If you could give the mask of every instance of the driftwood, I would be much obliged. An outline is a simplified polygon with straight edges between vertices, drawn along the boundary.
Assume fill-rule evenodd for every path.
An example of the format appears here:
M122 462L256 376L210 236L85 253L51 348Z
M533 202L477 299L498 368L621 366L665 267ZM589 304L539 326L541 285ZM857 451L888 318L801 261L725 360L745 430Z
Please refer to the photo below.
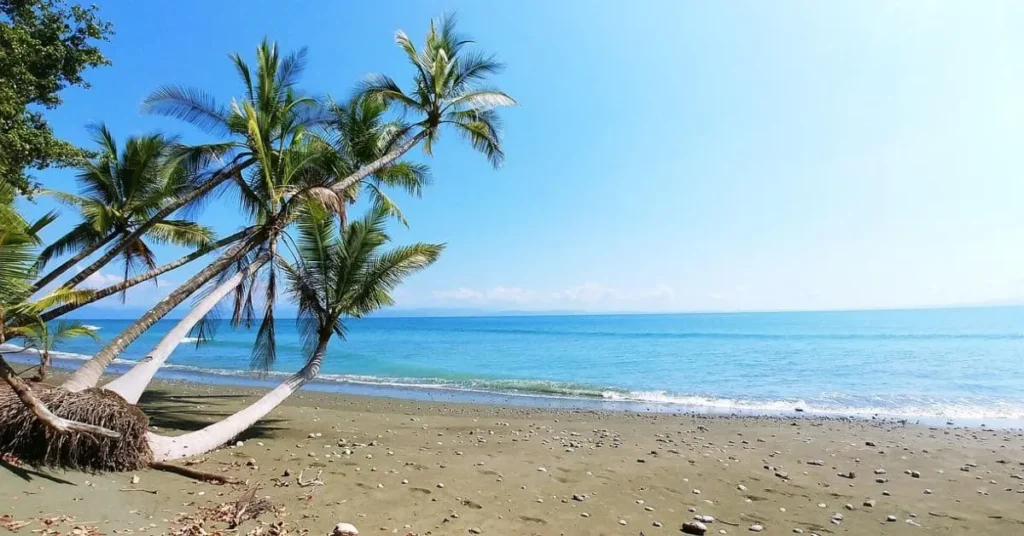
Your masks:
M235 478L228 476L212 473L164 462L152 462L149 466L154 469L173 473L206 482L221 484L233 484L239 482Z

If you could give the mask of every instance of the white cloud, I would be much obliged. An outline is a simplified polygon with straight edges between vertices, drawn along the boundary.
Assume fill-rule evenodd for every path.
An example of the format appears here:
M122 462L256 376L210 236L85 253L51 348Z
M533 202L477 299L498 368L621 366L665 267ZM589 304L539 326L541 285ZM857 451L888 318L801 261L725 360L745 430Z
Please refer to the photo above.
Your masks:
M93 289L100 289L123 282L123 277L112 274L106 274L101 271L92 274L85 279L82 284L82 288Z
M513 287L498 286L488 289L476 289L465 287L449 290L432 291L435 306L513 307L533 310L556 309L600 310L635 310L664 309L674 305L675 293L673 288L665 284L659 284L649 288L624 290L593 282L588 282L556 291L543 291Z

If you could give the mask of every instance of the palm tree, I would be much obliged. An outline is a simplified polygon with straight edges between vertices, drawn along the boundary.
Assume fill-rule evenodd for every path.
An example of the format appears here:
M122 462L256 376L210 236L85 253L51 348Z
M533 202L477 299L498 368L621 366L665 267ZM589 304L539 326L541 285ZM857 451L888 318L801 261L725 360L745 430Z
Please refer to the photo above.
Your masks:
M275 166L253 167L253 171L271 169L269 176L252 172L248 181L240 185L240 204L260 226L270 221L291 222L307 202L315 202L338 214L344 227L345 207L356 199L361 185L366 187L375 209L404 221L398 208L384 192L384 187L399 187L415 195L420 195L429 174L426 166L404 162L395 162L383 168L361 184L355 184L341 197L325 187L333 178L376 158L391 139L399 124L382 118L387 109L378 102L358 97L341 106L333 106L330 136L294 144L283 151ZM223 271L197 299L190 311L147 354L147 358L105 387L116 390L129 402L137 402L152 379L186 335L191 333L202 339L207 337L214 307L221 301L230 298L232 309L231 324L249 326L254 323L253 292L262 286L253 284L258 276L264 279L263 311L253 352L253 365L267 371L276 357L274 309L277 300L275 267L265 264L276 247L277 236L291 240L286 227L268 232L266 241L256 253L257 263L241 262Z
M47 368L51 363L50 352L56 349L56 347L71 339L79 337L89 337L95 340L99 339L93 330L78 322L72 321L59 321L56 326L42 322L23 328L20 336L24 339L26 349L33 348L39 353L40 363L38 370L37 379L41 380L45 378Z
M21 335L25 318L34 317L45 308L82 299L89 292L64 289L57 289L35 302L29 301L32 291L31 279L35 276L34 249L40 243L38 232L46 225L54 221L56 215L51 212L32 224L27 223L14 208L15 191L11 185L0 182L0 344L5 343L9 338ZM61 433L72 431L110 437L120 437L118 433L96 426L60 418L52 413L39 399L28 384L19 377L0 353L0 377L31 412L51 430Z
M345 338L345 319L360 318L392 304L391 291L406 277L431 265L441 253L444 245L419 243L386 251L380 251L390 240L384 230L388 215L382 210L373 211L361 220L350 223L339 234L334 216L318 204L310 204L298 220L298 236L294 265L278 257L278 263L287 278L289 291L298 307L298 325L303 338L304 352L309 356L304 367L252 405L219 422L197 431L174 437L150 435L148 440L158 462L202 454L220 446L268 414L290 395L317 376L326 356L329 342L334 335Z
M432 21L422 51L417 49L405 32L398 30L395 40L415 69L413 90L408 94L390 77L380 74L370 75L362 87L364 93L389 105L396 105L405 112L418 116L418 120L395 134L393 143L383 155L337 183L332 189L340 193L396 160L422 141L427 154L431 153L443 127L451 128L487 157L496 168L501 165L504 155L501 143L500 120L495 108L517 105L516 101L500 90L484 87L480 83L503 69L503 65L493 56L464 50L472 41L457 33L455 16L448 15Z
M318 101L298 93L294 87L305 65L305 49L281 58L275 44L264 41L257 49L255 74L237 53L231 57L244 88L244 96L232 102L230 108L219 106L213 98L201 90L176 86L164 86L148 97L142 107L149 112L183 119L211 133L230 136L228 141L189 148L188 161L200 163L213 154L230 163L210 173L207 183L230 178L231 184L241 191L240 197L250 215L260 219L258 231L236 244L170 294L115 338L78 369L63 386L75 392L96 385L103 372L123 349L174 308L229 267L263 245L283 227L283 222L270 217L277 213L261 210L264 206L247 193L255 188L258 195L273 190L273 175L282 161L287 161L294 169L311 165L300 157L300 147L314 151L316 147L307 140L309 129L324 122L325 115ZM257 255L256 260L264 264L270 260L270 255Z
M101 248L116 240L127 240L127 246L119 254L124 265L124 278L128 279L138 267L155 268L155 257L144 238L158 242L193 247L206 246L211 240L212 232L207 228L186 220L162 220L151 225L143 235L132 239L131 235L169 201L175 199L195 186L180 166L167 165L176 141L158 134L129 138L120 151L109 129L103 124L91 127L100 155L81 169L77 179L82 195L75 195L59 192L48 192L59 200L76 208L83 220L67 233L42 250L39 259L39 267L70 251L79 251L58 267L38 280L33 288L41 288Z

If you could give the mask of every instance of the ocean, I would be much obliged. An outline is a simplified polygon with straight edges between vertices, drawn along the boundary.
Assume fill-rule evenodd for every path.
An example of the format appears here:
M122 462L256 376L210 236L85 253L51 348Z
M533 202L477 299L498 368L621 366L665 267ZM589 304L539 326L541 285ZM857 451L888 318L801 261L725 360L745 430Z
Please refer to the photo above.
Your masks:
M306 388L427 400L486 402L540 406L752 414L787 414L796 412L835 416L905 418L913 421L999 424L1024 423L1024 308L1018 307L882 311L637 315L379 318L348 321L348 339L333 341L319 380ZM221 325L214 340L200 347L186 342L172 356L161 377L247 385L271 385L301 367L304 357L293 320L278 320L278 361L271 376L260 377L247 372L255 330L233 330ZM126 320L90 320L102 342L76 339L60 347L56 366L75 366L130 323ZM144 355L176 321L164 320L131 345L117 364L121 370Z

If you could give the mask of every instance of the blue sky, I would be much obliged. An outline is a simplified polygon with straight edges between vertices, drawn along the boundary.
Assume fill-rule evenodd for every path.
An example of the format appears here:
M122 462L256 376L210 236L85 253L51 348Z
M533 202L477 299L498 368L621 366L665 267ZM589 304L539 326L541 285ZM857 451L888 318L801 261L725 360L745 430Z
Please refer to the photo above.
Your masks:
M493 310L657 311L876 308L1024 301L1024 131L1023 4L1012 2L569 2L306 2L251 2L104 2L101 12L118 31L104 49L115 65L89 73L92 89L67 91L65 105L49 115L58 134L87 145L86 123L104 120L119 138L156 130L204 139L189 125L139 113L141 99L162 83L200 86L225 101L241 92L226 55L237 51L248 57L265 35L289 49L309 46L309 63L301 86L308 91L344 97L367 72L384 72L403 83L412 73L392 39L397 28L420 40L431 16L457 10L463 30L509 65L495 83L521 103L504 112L507 161L497 172L454 135L443 138L433 158L414 154L432 166L435 182L418 201L397 195L412 229L394 228L396 241L437 241L449 244L442 260L398 290L399 307ZM145 307L199 268L192 265L130 295L129 308ZM243 222L228 206L205 212L203 221L227 233ZM47 187L74 189L72 172L55 170L38 175ZM121 305L111 300L89 309L96 316ZM160 248L161 260L171 260L182 251ZM73 223L69 211L50 237ZM114 268L95 279L116 279ZM51 208L41 200L32 213Z

